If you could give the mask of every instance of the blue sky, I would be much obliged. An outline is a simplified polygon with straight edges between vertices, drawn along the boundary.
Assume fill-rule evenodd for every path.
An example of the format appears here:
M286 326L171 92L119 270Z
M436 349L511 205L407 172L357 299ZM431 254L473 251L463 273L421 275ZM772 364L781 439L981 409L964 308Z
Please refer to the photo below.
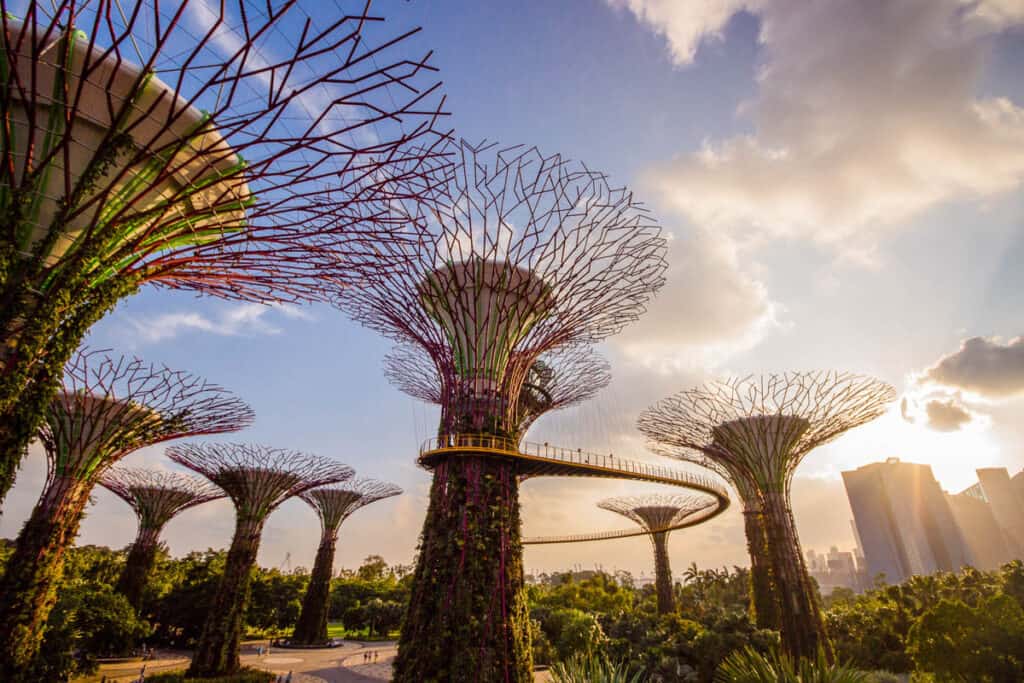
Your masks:
M587 406L544 418L527 438L647 458L632 424L640 408L712 375L830 367L872 373L894 383L908 402L906 418L898 410L809 456L795 487L796 514L805 548L853 545L839 471L891 456L932 464L942 485L953 492L971 484L975 466L1024 467L1024 428L1016 426L1024 403L1024 345L1017 344L1024 238L1024 8L1018 0L907 0L901 3L823 0L810 6L785 0L487 2L378 2L395 27L424 26L407 50L433 49L458 134L531 145L582 160L630 187L652 208L671 238L669 282L642 321L602 346L612 362L614 383ZM411 562L425 504L428 475L414 465L417 445L436 427L435 413L386 385L379 363L390 344L326 307L266 309L150 289L123 303L94 329L89 341L196 372L239 393L254 405L258 422L236 438L302 449L348 462L360 475L395 481L408 492L355 514L342 529L338 565L353 566L373 551L393 562ZM622 522L593 506L602 497L644 489L619 483L549 479L523 485L526 535L618 528ZM741 521L735 509L712 523L674 535L670 548L674 565L745 563ZM582 564L650 572L645 539L526 550L527 569L546 571ZM271 516L259 560L268 566L311 564L319 531L312 511L293 501ZM227 544L234 519L226 502L189 510L169 526L166 537L173 553ZM100 491L79 541L122 546L132 539L135 521L126 505ZM0 519L0 534L13 535L26 517L42 482L42 457L33 453ZM167 466L158 448L124 461ZM1010 378L1011 389L993 383L993 377ZM961 349L964 339L985 338Z

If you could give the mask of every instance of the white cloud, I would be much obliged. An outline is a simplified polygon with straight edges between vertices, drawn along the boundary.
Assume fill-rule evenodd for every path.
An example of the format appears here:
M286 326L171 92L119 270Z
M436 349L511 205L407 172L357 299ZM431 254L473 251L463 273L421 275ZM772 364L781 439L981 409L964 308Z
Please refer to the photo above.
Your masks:
M878 234L943 201L986 197L1018 187L1024 179L1024 109L1005 98L976 96L994 33L1024 19L1019 2L972 3L966 10L961 0L905 0L898 2L760 0L756 2L687 3L650 0L626 0L627 7L665 36L677 63L687 63L702 38L720 32L730 13L744 8L760 16L763 48L757 95L739 109L753 123L753 133L706 141L702 149L649 169L645 180L667 203L702 226L722 228L758 236L810 238L827 244L842 241L852 250L869 251Z
M309 313L297 307L283 304L265 305L254 303L243 303L224 307L211 317L197 312L172 312L149 316L125 316L125 320L131 331L130 336L134 337L137 343L155 343L174 338L189 332L201 332L222 336L251 335L271 335L280 333L281 329L265 319L269 312L275 311L291 319L312 320Z
M649 305L646 313L611 341L631 359L653 365L684 367L704 367L717 364L732 354L751 348L759 342L767 331L778 325L779 306L770 299L764 284L741 268L735 246L727 239L698 231L689 240L673 242L670 257L672 261L665 286Z
M731 17L739 11L760 4L754 0L706 0L702 2L681 2L677 0L607 0L614 7L627 8L640 20L666 39L673 60L676 64L683 65L693 62L700 44L710 38L720 38L721 32Z

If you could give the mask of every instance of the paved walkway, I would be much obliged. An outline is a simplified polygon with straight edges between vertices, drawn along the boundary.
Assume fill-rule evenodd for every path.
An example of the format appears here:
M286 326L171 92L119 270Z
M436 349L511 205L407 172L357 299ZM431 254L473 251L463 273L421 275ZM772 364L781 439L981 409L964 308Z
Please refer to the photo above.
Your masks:
M375 642L346 641L339 648L321 649L296 649L272 648L271 653L257 654L259 646L266 646L266 641L250 641L242 645L241 665L266 670L283 675L292 672L292 683L375 683L391 680L391 670L397 646L393 641ZM109 683L129 683L137 679L142 662L102 665L95 676L77 679L75 683L97 683L104 675ZM190 660L188 652L159 652L156 658L145 663L147 674L185 668ZM549 680L544 674L537 674L537 681Z

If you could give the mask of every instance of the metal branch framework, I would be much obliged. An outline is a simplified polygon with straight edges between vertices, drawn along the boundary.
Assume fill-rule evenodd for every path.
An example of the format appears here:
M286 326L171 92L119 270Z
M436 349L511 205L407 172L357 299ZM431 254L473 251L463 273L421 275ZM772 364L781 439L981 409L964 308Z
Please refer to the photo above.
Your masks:
M178 445L167 449L167 454L174 461L201 474L224 490L236 507L236 527L217 594L207 616L188 674L197 677L212 677L234 673L240 666L239 654L244 614L247 606L252 568L256 560L262 529L269 514L285 500L317 487L349 480L354 472L350 467L339 462L296 451L253 444L206 443Z
M317 511L321 524L322 534L309 584L304 597L300 614L291 638L292 644L313 645L328 643L328 603L330 595L330 581L333 567L338 531L345 519L358 509L377 501L401 494L402 490L398 487L384 482L364 479L310 490L300 494L301 498Z
M472 144L463 140L455 147L455 169L445 182L410 189L410 194L428 197L420 203L405 202L412 224L424 226L416 244L404 241L383 243L380 250L406 265L368 273L362 286L343 290L336 303L360 322L401 343L415 344L430 358L441 381L442 431L449 433L471 431L512 432L517 421L523 386L540 355L563 346L595 342L615 333L642 313L646 303L663 283L665 243L655 222L626 189L613 187L604 175L555 155L545 156L534 148L499 148L495 143Z
M50 402L39 436L48 458L47 482L35 508L20 534L3 576L0 607L0 678L11 681L37 651L44 623L54 601L56 586L62 572L64 551L73 542L91 492L100 477L114 463L139 448L175 438L234 431L249 425L254 417L248 405L221 388L195 376L131 358L107 356L104 352L81 351L66 368L62 391Z
M447 135L436 130L444 105L429 54L410 56L402 46L417 30L393 30L367 0L315 3L315 18L300 2L113 0L30 0L26 6L0 0L0 120L7 122L0 130L0 499L6 492L47 400L59 383L59 371L92 325L120 299L147 283L230 299L265 302L324 300L338 287L357 279L366 258L377 267L388 257L374 246L398 236L392 205L445 166Z
M198 478L167 471L122 467L113 467L103 474L99 481L101 485L116 494L132 507L138 519L138 531L116 587L138 611L141 606L144 592L148 578L156 559L160 533L167 522L181 511L224 496L224 492L208 482Z
M652 542L655 558L656 593L659 613L668 614L674 610L674 592L667 546L668 534L689 518L697 515L714 504L714 500L706 496L650 494L643 496L610 498L598 503L598 507L624 516L634 521L647 532Z
M106 467L139 448L172 439L237 431L253 423L254 415L248 404L220 387L188 373L145 362L137 358L108 356L105 352L82 351L66 366L63 390L52 401L39 435L48 459L47 490L65 480L77 480L92 486Z
M640 416L637 427L649 438L664 447L675 448L677 457L706 465L709 460L736 478L744 478L764 488L788 487L794 472L807 453L853 428L879 417L896 395L893 386L870 377L843 372L821 371L750 376L710 382L701 387L687 390L661 401Z
M610 364L589 346L584 345L554 349L540 356L529 369L520 396L518 417L512 419L514 431L522 437L539 417L549 412L573 406L591 398L608 385L611 379ZM409 344L397 345L384 359L384 374L392 384L408 395L428 403L441 405L443 398L442 379L429 355L420 347Z
M315 20L296 1L256 4L243 0L211 6L191 0L180 3L136 2L124 12L119 1L31 3L21 19L12 19L4 2L2 56L7 72L0 109L11 125L3 134L3 164L0 168L0 210L5 211L8 258L21 255L44 295L57 274L87 260L90 286L119 275L246 300L307 299L319 286L319 277L305 247L317 245L316 236L359 242L359 223L388 222L385 207L391 182L420 172L418 163L436 154L443 136L432 131L441 105L428 55L410 60L395 48L416 30L389 34L373 27L385 19L371 11L370 2L317 5Z
M304 492L298 495L317 512L324 536L336 536L340 525L353 513L360 508L386 498L402 494L402 489L396 485L371 479L361 479L340 484L316 488Z
M665 533L679 527L687 519L714 505L715 501L709 496L700 496L680 494L649 494L642 496L620 497L603 500L597 504L602 509L617 513L631 519L639 525L649 534Z
M161 530L169 520L184 510L226 496L222 490L201 479L173 472L117 466L104 473L99 482L103 486L114 493L132 507L139 521L139 530L148 529Z
M386 241L379 246L386 261L375 271L369 268L360 286L341 290L336 304L361 323L402 344L412 344L428 358L427 374L438 379L436 393L397 369L399 381L421 395L438 397L441 408L440 436L480 434L518 441L540 407L529 404L539 397L526 385L544 369L537 361L554 349L591 344L615 333L638 316L663 281L666 245L656 224L627 190L613 187L604 175L556 155L544 156L537 149L460 141L454 148L454 168L431 177L433 185L414 178L404 185L417 201L401 202L410 223L410 241ZM465 450L433 460L434 478L410 600L395 666L395 681L452 680L533 680L521 551L516 458Z
M713 467L733 482L744 501L754 581L755 610L777 610L784 648L793 656L814 656L819 648L830 649L815 591L807 573L791 511L790 488L795 470L810 451L847 431L882 415L896 394L893 387L873 378L854 374L822 371L745 377L709 383L663 400L640 415L638 427L662 453ZM769 585L770 595L764 595L764 586Z
M167 448L167 456L175 462L201 474L222 489L235 505L240 519L261 521L284 501L309 489L348 480L353 474L352 468L340 462L297 451L254 444L208 442L199 444L179 444Z

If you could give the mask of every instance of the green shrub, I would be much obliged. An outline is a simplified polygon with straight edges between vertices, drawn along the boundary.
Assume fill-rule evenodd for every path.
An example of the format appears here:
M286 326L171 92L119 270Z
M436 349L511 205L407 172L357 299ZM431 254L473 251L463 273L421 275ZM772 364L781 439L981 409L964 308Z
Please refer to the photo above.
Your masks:
M641 683L641 671L630 674L628 666L623 663L617 664L595 655L575 655L565 661L556 663L551 669L552 683Z
M803 660L797 663L787 656L776 653L764 655L752 649L748 648L729 656L716 671L714 683L873 683L870 673L855 670L839 665L830 665L821 652L815 661Z

